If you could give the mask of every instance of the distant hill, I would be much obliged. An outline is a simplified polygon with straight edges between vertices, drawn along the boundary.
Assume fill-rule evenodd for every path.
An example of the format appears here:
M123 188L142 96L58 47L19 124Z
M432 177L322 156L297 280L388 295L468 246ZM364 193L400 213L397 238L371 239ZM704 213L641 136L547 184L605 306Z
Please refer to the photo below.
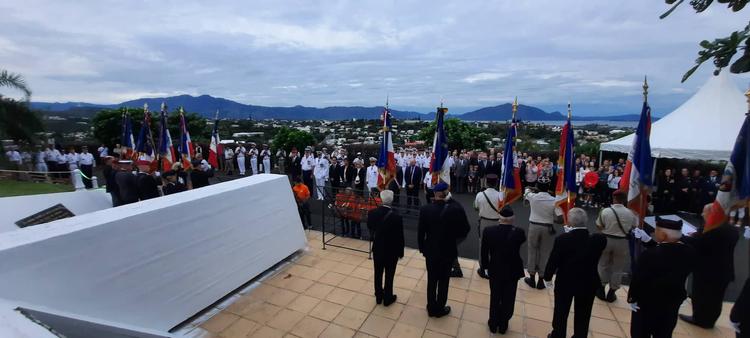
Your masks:
M207 118L212 118L218 109L222 118L237 119L251 118L256 119L320 120L371 119L378 118L382 111L382 107L338 106L321 108L300 106L286 107L274 107L250 105L208 95L195 96L187 95L181 95L163 98L143 98L124 102L117 104L93 104L82 102L53 103L45 102L31 102L32 108L42 111L49 115L71 116L80 117L93 116L99 109L125 107L136 109L141 109L146 102L152 111L158 111L162 102L166 102L170 110L180 106L184 107L186 111L198 113ZM506 121L512 118L512 108L510 102L496 106L483 108L463 114L448 115L468 121ZM548 113L534 106L519 105L517 118L524 121L551 121L564 120L565 116L558 112ZM417 112L392 110L395 118L400 119L415 119L430 120L434 119L434 113L421 113ZM637 121L638 115L618 115L620 116L575 117L580 120Z

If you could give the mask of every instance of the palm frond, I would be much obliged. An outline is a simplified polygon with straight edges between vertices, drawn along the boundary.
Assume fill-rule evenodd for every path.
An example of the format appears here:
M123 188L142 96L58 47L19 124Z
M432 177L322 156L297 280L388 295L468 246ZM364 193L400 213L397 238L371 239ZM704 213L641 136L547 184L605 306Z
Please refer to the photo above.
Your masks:
M0 70L0 87L7 87L11 88L16 89L24 93L26 101L29 101L32 93L28 87L26 82L20 74L11 73L6 70Z

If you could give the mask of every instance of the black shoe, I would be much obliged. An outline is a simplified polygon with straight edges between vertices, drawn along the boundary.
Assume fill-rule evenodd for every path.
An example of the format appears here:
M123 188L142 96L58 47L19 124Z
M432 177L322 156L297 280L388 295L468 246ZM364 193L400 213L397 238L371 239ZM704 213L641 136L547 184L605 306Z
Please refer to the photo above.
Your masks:
M505 334L507 331L508 327L508 323L506 321L505 323L501 323L498 327L498 329L497 329L500 334Z
M384 301L383 300L382 296L380 296L376 295L376 304L380 304Z
M544 282L543 278L540 278L537 283L536 288L540 290L542 290L546 288Z
M442 316L448 315L451 311L451 307L449 306L445 306L443 309L434 314L434 317L439 318L444 317Z
M709 329L713 328L713 325L707 325L700 323L695 320L693 316L683 315L684 314L679 314L679 318L684 321L691 324L705 329Z
M487 279L489 279L489 277L486 273L486 270L481 268L477 270L478 275L482 278Z
M616 290L610 289L607 294L606 299L607 302L612 303L616 301L617 299L617 297L615 293Z
M604 286L599 286L601 287L596 290L595 296L599 299L603 301L607 300L606 299Z
M461 278L463 277L463 274L461 269L459 268L453 268L451 272L450 277Z
M397 295L393 295L390 299L384 299L383 301L383 305L386 307L392 304L396 301L397 297Z
M536 288L536 283L534 277L528 277L524 278L524 281L528 286L532 288Z
M488 325L490 332L494 334L497 333L498 327L499 326L495 325L489 321L488 320Z

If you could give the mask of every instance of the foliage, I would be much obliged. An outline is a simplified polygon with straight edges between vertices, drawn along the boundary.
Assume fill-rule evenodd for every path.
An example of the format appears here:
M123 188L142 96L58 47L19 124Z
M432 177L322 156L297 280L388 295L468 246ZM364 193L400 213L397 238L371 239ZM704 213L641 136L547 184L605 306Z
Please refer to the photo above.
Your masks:
M456 118L447 118L444 123L449 146L450 150L459 149L481 149L485 147L484 143L490 136L479 128L471 124L462 121ZM431 147L431 142L434 138L436 126L436 122L433 121L426 127L420 130L416 137L419 140L425 140Z
M20 91L24 93L25 97L25 101L30 101L31 94L32 94L25 81L21 75L8 72L7 70L0 70L0 87L7 87L15 89Z
M718 75L722 68L727 67L738 50L743 50L742 56L735 60L729 69L733 73L744 73L750 71L750 38L750 23L743 30L735 31L728 36L723 38L718 38L713 41L704 40L700 42L700 47L703 49L698 52L698 57L695 61L696 64L683 75L682 82L686 81L704 62L712 59L715 67L714 75ZM737 12L743 9L750 0L718 0L719 3L727 4L732 11ZM689 3L697 13L701 13L715 2L712 0L693 0ZM663 19L672 13L685 0L665 0L667 4L673 5L668 11L659 17Z
M73 191L72 185L68 184L58 184L35 182L29 182L10 180L0 180L0 197L18 196L27 195L41 194Z
M42 120L39 113L31 110L27 102L18 101L8 98L0 98L0 139L12 139L16 141L24 141L30 143L37 141L37 133L44 130Z
M91 120L94 137L101 142L108 145L119 144L121 140L122 126L122 115L126 112L126 108L122 107L118 109L104 109L97 113ZM195 113L185 113L185 117L188 122L188 130L194 143L201 142L207 142L210 138L210 129L206 124L206 119ZM180 132L179 127L179 113L176 111L172 111L167 118L171 136L174 144L178 144ZM135 110L131 109L127 111L132 121L132 131L135 139L137 138L144 118L144 111L139 109ZM152 112L151 128L154 139L158 144L160 116L158 112Z
M595 158L598 156L600 147L600 143L598 142L588 142L582 145L579 144L575 145L575 154L577 155L581 155L581 154L589 156L593 158Z
M272 149L274 152L281 148L288 152L290 151L292 147L296 147L298 151L303 152L304 148L308 146L314 146L317 142L313 136L313 135L307 132L282 126L278 131L272 141Z

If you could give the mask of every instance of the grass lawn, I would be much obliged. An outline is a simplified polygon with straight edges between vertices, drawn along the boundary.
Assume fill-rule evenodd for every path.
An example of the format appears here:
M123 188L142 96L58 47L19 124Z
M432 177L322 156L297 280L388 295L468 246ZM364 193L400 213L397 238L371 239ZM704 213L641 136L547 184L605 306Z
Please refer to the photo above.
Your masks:
M71 184L59 184L43 183L27 182L8 180L0 180L0 197L4 197L39 194L63 192L68 192L74 190Z

